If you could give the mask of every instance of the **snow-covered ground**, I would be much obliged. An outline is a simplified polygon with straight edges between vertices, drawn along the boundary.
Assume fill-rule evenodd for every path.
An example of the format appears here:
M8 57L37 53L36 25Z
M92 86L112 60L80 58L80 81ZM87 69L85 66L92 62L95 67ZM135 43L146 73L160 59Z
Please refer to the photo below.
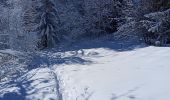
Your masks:
M59 77L61 90L64 100L170 100L170 77L169 79L170 71L170 48L152 47L145 47L147 48L134 49L136 50L122 52L118 52L104 48L92 49L84 50L86 54L82 57L93 62L91 63L82 65L80 64L75 64L69 65L65 64L58 66L54 66Z
M0 100L170 100L170 77L169 79L170 71L170 47L154 47L152 46L140 48L136 47L136 49L128 50L116 50L109 48L104 47L96 48L84 48L84 49L68 51L64 52L60 52L60 58L59 62L55 61L47 61L47 65L41 67L35 68L29 71L24 75L12 81L0 82ZM51 59L59 54L54 52L48 54L52 57L49 59L53 60L55 59Z

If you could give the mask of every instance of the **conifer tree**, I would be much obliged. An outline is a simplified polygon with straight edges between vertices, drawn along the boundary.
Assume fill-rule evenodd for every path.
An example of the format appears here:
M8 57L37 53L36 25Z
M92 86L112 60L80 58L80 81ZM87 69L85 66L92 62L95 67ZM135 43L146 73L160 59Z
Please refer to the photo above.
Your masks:
M59 19L56 8L55 3L53 0L41 0L42 6L39 8L41 9L40 13L40 17L41 21L40 19L38 30L37 28L40 37L39 38L40 40L38 44L38 48L42 49L47 47L51 47L55 46L55 44L59 43L61 38L61 34L59 34L57 30L59 26Z

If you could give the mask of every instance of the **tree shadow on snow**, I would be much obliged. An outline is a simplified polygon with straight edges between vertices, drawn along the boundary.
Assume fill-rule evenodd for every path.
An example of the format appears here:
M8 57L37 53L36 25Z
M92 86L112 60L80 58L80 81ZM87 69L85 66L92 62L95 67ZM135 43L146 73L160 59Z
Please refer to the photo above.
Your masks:
M48 51L42 54L39 54L32 56L31 61L30 59L28 63L27 61L28 68L27 66L28 70L30 70L41 67L52 67L54 65L69 64L81 64L85 65L83 64L88 64L92 63L92 61L85 59L82 58L77 56L78 55L74 55L74 54L70 56L64 57L61 56L60 53L55 53L57 54L53 53L54 54L56 55L52 55L50 51L49 53Z
M0 84L1 88L0 89L1 89L0 93L4 93L2 97L0 97L0 100L25 100L26 95L26 91L24 87L23 86L22 82L19 82L11 81L9 82L8 82L4 84ZM12 90L14 88L17 90Z
M86 59L83 58L83 56L88 56L84 54L84 49L93 49L102 48L111 50L120 52L134 50L134 49L147 47L147 46L143 44L139 41L125 41L127 42L122 41L104 40L88 40L90 41L86 41L79 43L75 43L67 45L68 44L62 44L67 46L59 46L60 48L47 49L39 53L37 53L31 54L31 58L30 59L28 63L27 61L28 69L31 70L40 67L42 67L42 65L48 66L49 67L54 65L69 64L81 64L83 65L88 64L92 64L93 62L93 61ZM98 52L92 52L91 56L95 56L99 55L100 51ZM68 55L64 54L67 52L71 53Z
M143 48L148 46L146 45L141 41L137 40L122 41L110 40L92 40L86 41L88 40L81 40L84 41L80 43L78 42L79 43L74 43L70 45L66 46L61 49L61 51L76 51L84 49L91 49L100 48L104 48L116 51L120 51L120 52L133 50L137 48Z
M37 72L41 69L36 69L31 73L27 73L23 76L5 83L1 83L0 86L0 100L25 100L29 99L25 97L28 97L26 96L33 95L32 98L34 98L35 94L37 94L41 92L42 92L42 96L37 97L40 98L40 99L46 95L48 95L51 93L48 93L52 86L53 88L53 84L49 84L49 79L45 77L36 77ZM50 100L54 100L54 98L50 98ZM46 73L51 73L49 72L43 72ZM41 85L44 84L43 86ZM36 90L35 88L36 86Z
M141 48L146 47L145 45L141 45L141 43L139 42L128 42L103 40L97 41L95 40L93 41L94 40L87 42L86 41L81 43L76 43L66 46L57 49L47 50L49 49L40 52L32 53L28 54L27 61L24 63L26 63L28 72L35 69L43 67L47 67L49 68L53 66L53 65L70 64L81 64L86 65L84 64L89 64L93 63L93 61L83 58L84 54L84 49L89 49L102 48L109 49L115 51L119 51L121 52L126 51L133 50L137 48ZM31 87L30 88L31 85L30 84L37 80L41 80L42 79L29 80L36 74L36 70L35 73L28 77L26 73L23 79L19 80L16 81L16 79L20 78L20 76L15 77L13 80L4 84L0 84L0 93L6 93L2 96L4 97L0 97L0 100L26 100L26 96L29 95L38 93L40 89L41 90L49 87L47 86L43 87L38 89L39 90L34 90L35 85ZM18 90L17 92L12 92L4 89L8 88L12 88L17 86ZM44 79L39 84L49 83L48 82L48 80ZM27 94L28 89L32 90L34 91L30 93L32 94ZM69 55L65 55L66 52L70 52L70 54ZM99 54L97 53L93 54L92 55L92 56L97 55ZM81 51L81 53L78 52Z
M41 67L52 67L53 65L70 64L79 64L83 65L87 64L91 64L94 62L88 59L83 58L84 56L88 56L84 54L84 49L93 49L102 48L111 50L119 52L130 51L139 48L143 48L148 46L145 45L141 43L143 42L137 41L125 41L127 42L122 41L104 40L89 40L91 41L86 41L79 43L74 43L70 45L70 44L66 46L62 47L63 46L59 46L60 48L47 49L43 51L36 53L31 53L29 60L27 63L28 66L27 69L30 70ZM90 56L97 56L100 54L100 50L99 52L91 52L91 54L89 53ZM69 52L69 55L65 54L68 52Z

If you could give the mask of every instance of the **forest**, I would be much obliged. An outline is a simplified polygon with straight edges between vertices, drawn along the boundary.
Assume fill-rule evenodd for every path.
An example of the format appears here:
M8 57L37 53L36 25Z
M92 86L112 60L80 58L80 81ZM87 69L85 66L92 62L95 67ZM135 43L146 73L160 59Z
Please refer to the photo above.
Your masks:
M0 45L1 49L12 48L10 49L19 50L29 51L36 50L42 50L46 48L49 48L58 46L62 43L73 43L82 39L88 38L92 39L101 37L106 36L112 37L112 39L129 40L136 38L136 40L141 40L145 43L149 45L164 46L170 42L170 1L166 0L103 0L28 0L1 0L0 3Z

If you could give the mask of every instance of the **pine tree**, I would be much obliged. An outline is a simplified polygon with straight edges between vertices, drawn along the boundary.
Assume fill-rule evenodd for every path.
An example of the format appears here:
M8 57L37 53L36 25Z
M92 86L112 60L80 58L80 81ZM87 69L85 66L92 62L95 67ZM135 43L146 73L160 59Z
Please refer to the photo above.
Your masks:
M123 0L119 3L121 3L120 10L119 9L120 18L118 18L119 22L119 25L118 30L116 33L115 31L114 38L124 40L134 39L138 38L137 34L135 33L139 33L138 26L138 20L139 20L141 16L139 16L139 14L137 10L137 6L135 2L132 0Z
M59 34L57 30L59 26L59 22L60 23L56 8L55 3L53 0L41 0L42 5L41 8L40 19L41 19L39 23L38 31L40 38L39 38L40 40L38 44L38 48L41 49L48 47L52 47L56 45L55 44L59 43L61 38L61 34Z
M164 45L166 44L168 40L167 40L169 36L166 34L169 32L170 18L169 20L170 16L169 13L170 9L167 8L170 8L170 1L166 0L149 0L151 1L145 0L141 0L141 3L140 8L143 13L143 14L145 18L140 21L141 22L140 26L144 26L145 30L146 30L143 34L144 40L147 44L152 45L156 45L161 46L159 45Z

